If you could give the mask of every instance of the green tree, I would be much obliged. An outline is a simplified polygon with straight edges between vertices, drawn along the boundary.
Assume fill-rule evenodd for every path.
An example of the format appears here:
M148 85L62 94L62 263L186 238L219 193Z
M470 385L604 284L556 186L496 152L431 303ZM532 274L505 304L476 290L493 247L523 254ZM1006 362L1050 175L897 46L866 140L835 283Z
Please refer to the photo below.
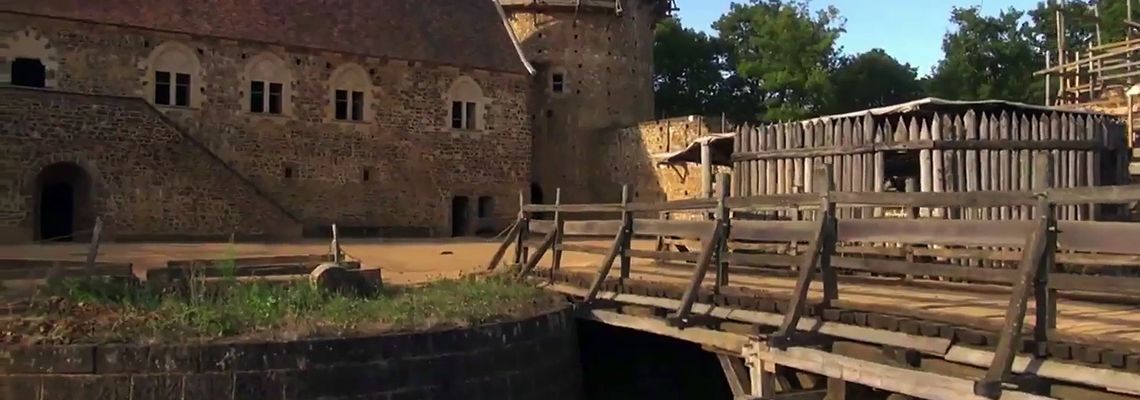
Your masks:
M654 56L654 79L655 99L658 115L664 117L686 115L719 113L719 93L725 77L723 60L725 52L717 39L691 29L683 27L680 21L674 18L667 18L658 23L655 29Z
M944 59L939 62L929 81L929 92L938 97L965 100L998 99L1035 103L1041 103L1043 99L1043 81L1031 74L1043 67L1043 60L1038 51L1039 46L1035 39L1035 27L1026 22L1022 22L1023 12L1011 8L1001 12L996 16L983 16L977 7L952 9L951 21L955 26L954 30L946 34L943 41Z
M909 64L902 64L882 49L877 48L857 55L840 57L837 68L831 73L831 84L835 92L826 108L826 113L841 113L900 103L922 97L925 91L918 79L916 69Z
M835 7L828 7L815 13L810 12L807 2L794 0L752 0L746 4L733 3L729 11L713 25L728 48L728 61L734 72L742 81L756 85L752 93L761 103L757 105L758 117L765 120L796 119L821 113L823 105L831 95L830 72L835 65L837 53L835 42L844 29Z

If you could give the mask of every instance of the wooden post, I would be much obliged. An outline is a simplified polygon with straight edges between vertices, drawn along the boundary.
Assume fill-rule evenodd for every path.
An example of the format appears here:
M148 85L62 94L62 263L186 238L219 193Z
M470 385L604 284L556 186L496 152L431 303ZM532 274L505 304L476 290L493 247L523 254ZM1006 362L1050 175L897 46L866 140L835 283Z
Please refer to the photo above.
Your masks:
M719 293L720 288L729 284L729 272L728 243L727 238L729 234L731 226L731 221L729 211L726 205L726 200L729 195L729 187L727 183L728 175L723 173L718 175L717 188L717 206L716 217L717 223L723 227L721 231L726 240L718 240L718 247L715 259L717 267L716 276L716 283L714 290Z
M930 155L932 163L931 166L931 191L940 193L945 190L945 166L942 150L932 150ZM943 134L944 127L941 119L941 115L936 113L932 117L930 132L930 139L936 144L944 139ZM931 216L935 218L945 218L944 208L937 207L931 210Z
M820 248L820 255L819 262L824 288L824 306L829 307L838 297L837 277L835 271L830 264L830 257L834 253L836 245L836 238L835 203L830 200L831 192L835 190L834 179L834 173L830 165L821 165L813 171L815 186L812 190L821 195L820 219L825 221L824 229L826 230L824 240Z
M563 252L561 248L563 241L564 217L560 211L561 199L561 188L556 188L555 197L554 225L555 233L554 242L552 246L552 262L550 272L550 279L553 283L556 271L560 269L562 254Z
M998 169L996 172L998 186L996 190L1003 191L1010 191L1010 150L1006 149L997 151L998 157ZM1011 131L1010 117L1006 111L1001 111L998 129L998 138L1002 140L1009 140ZM1000 219L1007 220L1011 218L1011 211L1009 206L1003 206L999 208Z
M968 193L980 190L979 183L979 160L978 150L965 150L965 189ZM964 117L963 124L965 127L966 140L978 140L979 134L979 125L977 117L973 110L968 110ZM967 219L980 219L980 210L975 208L965 210Z
M704 141L700 143L701 170L702 188L702 197L707 198L711 198L713 185L712 183L713 177L712 167L710 146L708 141Z
M732 189L734 193L742 193L742 183L747 181L745 180L746 173L743 165L749 161L734 161L732 164ZM743 131L738 129L735 134L733 141L733 154L740 154L746 151L744 146Z
M521 266L527 258L527 251L525 243L529 233L529 217L524 209L526 202L524 191L520 190L518 195L519 201L519 215L518 219L519 225L519 229L515 244L515 251L514 264Z
M927 149L923 149L919 151L920 174L920 180L919 178L920 187L919 191L925 193L933 191L933 163L931 150ZM921 121L919 131L919 140L931 140L930 130L926 121ZM924 218L930 217L930 209L926 207L919 208L919 215Z
M101 234L103 227L103 222L101 218L97 216L95 222L89 247L86 259L86 273L88 277L94 276L95 265L101 239Z
M341 250L338 238L338 231L336 223L331 225L332 236L332 240L330 246L330 251L333 256L333 262L338 264L342 261L341 258Z
M750 393L751 398L766 399L774 398L776 391L775 366L770 362L757 359L753 359L749 361L749 366L751 389Z
M622 210L622 229L624 232L623 239L620 243L620 247L619 251L620 257L620 276L623 280L630 278L631 260L628 252L631 244L633 219L632 214L627 208L630 201L630 188L628 184L622 186L621 200Z
M1039 197L1035 209L1035 218L1039 220L1046 220L1047 226L1046 249L1034 283L1034 297L1036 307L1034 337L1037 344L1038 355L1044 356L1049 332L1056 328L1057 302L1056 290L1048 288L1048 277L1054 268L1057 236L1055 210L1047 195L1049 189L1053 187L1052 177L1053 161L1046 152L1038 155L1034 161L1035 165L1035 190Z

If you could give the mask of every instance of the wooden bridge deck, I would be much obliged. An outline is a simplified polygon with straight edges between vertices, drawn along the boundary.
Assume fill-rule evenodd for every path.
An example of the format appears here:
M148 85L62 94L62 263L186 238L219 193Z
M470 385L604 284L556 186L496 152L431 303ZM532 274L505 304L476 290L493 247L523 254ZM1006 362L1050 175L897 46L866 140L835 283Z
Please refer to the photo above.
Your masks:
M967 326L984 330L1000 329L1009 300L1009 287L943 282L926 282L909 284L897 278L841 277L838 308L905 316L923 320ZM1062 298L1058 300L1057 336L1068 341L1083 343L1099 343L1122 350L1140 351L1140 305L1085 301ZM731 286L744 289L759 297L782 299L789 297L796 284L796 277L752 268L733 268ZM630 278L635 281L669 284L681 290L691 277L694 265L663 263L634 259ZM571 273L595 276L603 255L575 253L562 261L561 269ZM813 282L809 298L818 301L822 296L821 282ZM632 248L653 250L653 241L635 241ZM1032 327L1035 307L1031 299L1025 323ZM715 277L711 274L704 279L707 286L714 285ZM539 267L549 268L549 260L545 260ZM549 272L541 271L535 275L544 276Z

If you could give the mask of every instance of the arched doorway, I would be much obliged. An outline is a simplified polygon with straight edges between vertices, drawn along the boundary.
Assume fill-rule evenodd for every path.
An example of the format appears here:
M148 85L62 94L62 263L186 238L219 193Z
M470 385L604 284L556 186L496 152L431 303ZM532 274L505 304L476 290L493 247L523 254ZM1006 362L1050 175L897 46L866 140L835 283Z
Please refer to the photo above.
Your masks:
M90 180L87 173L79 166L73 163L56 163L45 167L38 175L36 181L36 240L49 241L71 241L75 239L77 228L86 225L93 217L88 207L90 199Z
M25 58L17 58L11 62L11 84L16 86L39 87L46 87L46 69L43 63L39 59Z
M451 207L451 219L452 237L466 236L470 230L470 224L469 201L468 197L464 196L456 196L452 198Z

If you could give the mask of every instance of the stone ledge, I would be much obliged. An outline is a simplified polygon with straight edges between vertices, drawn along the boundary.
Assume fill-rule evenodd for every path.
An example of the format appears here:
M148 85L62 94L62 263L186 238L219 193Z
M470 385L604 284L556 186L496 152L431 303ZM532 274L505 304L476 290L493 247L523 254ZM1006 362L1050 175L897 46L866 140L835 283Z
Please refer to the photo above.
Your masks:
M146 399L185 398L212 399L382 398L387 399L437 397L540 399L580 398L580 371L576 349L576 330L568 307L545 314L520 320L468 328L362 337L316 339L287 342L215 343L184 345L128 345L0 346L0 398L52 400L77 398L122 399Z

